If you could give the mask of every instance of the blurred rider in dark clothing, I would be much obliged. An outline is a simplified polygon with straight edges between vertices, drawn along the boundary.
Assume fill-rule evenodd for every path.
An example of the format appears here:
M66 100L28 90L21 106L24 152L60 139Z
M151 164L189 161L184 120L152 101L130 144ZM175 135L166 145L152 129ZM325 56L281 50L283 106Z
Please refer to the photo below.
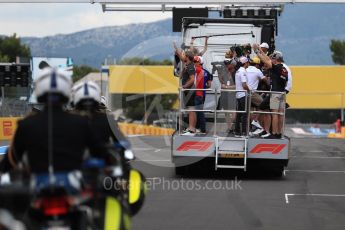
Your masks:
M73 97L73 103L78 114L88 117L91 125L96 135L104 142L110 144L114 144L121 148L125 152L125 157L129 160L133 159L134 156L130 149L130 143L120 130L118 125L116 121L111 116L106 113L107 109L104 100L101 96L101 92L99 86L95 82L89 81L87 82L83 82L74 86L72 91Z
M84 154L86 149L89 149L91 154L100 157L104 157L106 152L105 145L92 131L87 118L67 112L63 107L69 100L71 90L72 82L69 74L65 71L58 69L48 67L43 69L40 75L35 81L35 87L34 92L39 102L44 104L44 108L41 112L30 115L18 122L18 127L15 134L7 155L1 163L0 170L4 172L16 167L18 163L22 161L25 154L27 157L29 170L34 173L42 173L58 171L72 171L81 168Z

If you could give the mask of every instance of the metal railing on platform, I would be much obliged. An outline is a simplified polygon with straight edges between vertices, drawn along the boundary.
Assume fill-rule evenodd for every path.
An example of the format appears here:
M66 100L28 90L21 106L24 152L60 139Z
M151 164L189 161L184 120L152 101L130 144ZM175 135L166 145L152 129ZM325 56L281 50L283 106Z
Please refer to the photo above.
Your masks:
M249 135L251 115L253 114L274 115L279 115L284 117L282 121L283 125L282 130L282 135L284 135L285 120L286 108L285 103L286 105L286 96L285 92L267 91L263 91L253 90L248 92L247 90L242 90L222 89L218 90L212 89L189 89L179 88L180 107L179 112L179 119L178 132L180 135L183 125L183 114L189 112L199 112L214 113L214 136L218 136L217 124L218 124L217 114L227 114L231 113L238 114L242 113L243 114L247 114L247 129L245 133L247 137ZM214 109L185 109L184 105L186 101L192 98L193 96L192 94L186 95L190 97L188 98L182 93L186 92L190 92L193 91L198 91L209 92L214 93L215 97ZM278 108L278 112L266 111L269 110L269 106L267 110L253 110L252 103L252 93L265 94L269 94L270 97L273 94L278 94L282 96L279 102L279 108L284 108L280 113ZM245 110L237 110L238 106L236 104L236 109L218 109L218 94L224 92L233 93L234 97L238 93L245 93Z

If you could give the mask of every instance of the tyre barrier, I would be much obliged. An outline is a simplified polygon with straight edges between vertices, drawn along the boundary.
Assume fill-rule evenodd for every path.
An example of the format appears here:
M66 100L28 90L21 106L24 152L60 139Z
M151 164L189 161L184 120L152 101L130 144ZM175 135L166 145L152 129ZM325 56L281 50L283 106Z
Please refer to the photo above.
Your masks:
M164 128L146 125L135 124L127 123L119 123L120 130L126 135L144 135L157 136L161 136L172 135L174 131L174 129L168 128Z
M341 131L340 133L330 133L328 136L328 138L344 139L345 139L345 127L343 127L342 126Z
M142 135L161 136L172 135L174 131L174 129L157 127L150 125L145 125L126 123L118 123L119 126L121 131L126 135ZM22 118L20 117L0 117L0 140L11 140L11 139L14 134L17 127L17 122Z

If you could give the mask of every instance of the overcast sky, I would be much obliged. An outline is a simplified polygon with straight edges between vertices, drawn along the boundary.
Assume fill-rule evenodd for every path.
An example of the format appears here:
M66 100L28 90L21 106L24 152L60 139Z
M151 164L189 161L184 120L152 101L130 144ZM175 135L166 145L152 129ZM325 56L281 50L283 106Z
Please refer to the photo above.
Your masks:
M151 12L147 13L143 12L103 12L99 4L17 4L0 4L0 35L9 35L16 33L20 36L40 36L38 37L63 33L63 34L75 32L96 27L118 25L123 25L133 23L151 22L171 17L171 12L162 13L160 12Z

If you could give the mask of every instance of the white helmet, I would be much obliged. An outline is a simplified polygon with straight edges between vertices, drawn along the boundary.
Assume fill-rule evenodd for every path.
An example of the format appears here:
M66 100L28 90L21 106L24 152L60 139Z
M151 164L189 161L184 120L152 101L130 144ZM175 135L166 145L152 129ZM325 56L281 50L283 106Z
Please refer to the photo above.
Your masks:
M65 97L66 97L67 101L69 98L71 93L72 81L69 73L61 69L47 67L43 69L37 78L34 83L34 92L39 102L41 98L48 93L55 93L60 94Z
M73 87L73 101L74 105L76 105L82 100L87 99L91 99L97 102L98 103L100 103L101 99L100 87L94 82L92 81L87 81L89 82L84 82L80 83Z
M101 96L101 98L100 102L103 106L107 107L107 100L105 96Z

